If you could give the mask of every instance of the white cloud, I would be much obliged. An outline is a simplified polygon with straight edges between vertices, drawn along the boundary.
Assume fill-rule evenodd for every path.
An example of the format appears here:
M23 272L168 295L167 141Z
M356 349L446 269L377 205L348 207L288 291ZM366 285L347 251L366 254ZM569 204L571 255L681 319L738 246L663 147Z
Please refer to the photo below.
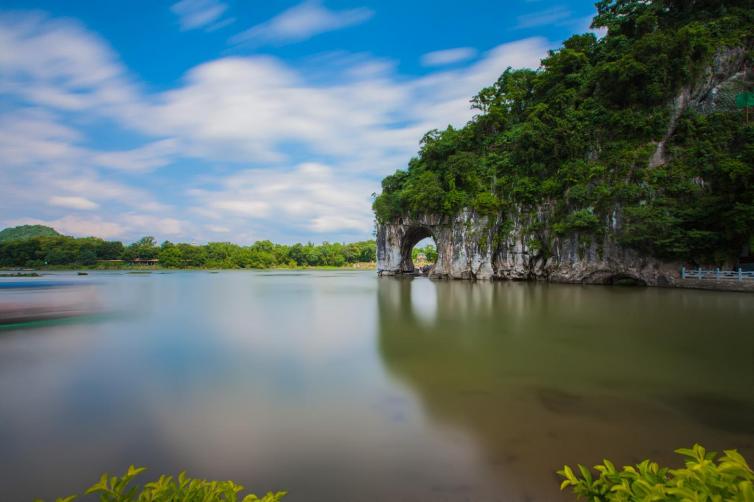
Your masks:
M5 208L12 207L23 209L47 206L66 207L80 209L95 209L84 201L119 208L131 206L146 210L163 211L167 207L144 190L126 184L104 179L96 169L94 159L104 154L81 146L84 136L79 132L62 124L62 119L52 112L34 108L9 110L0 114L0 169L4 179L0 186L0 200ZM32 191L26 186L34 186Z
M476 49L469 47L461 47L459 48L455 48L431 52L423 55L421 59L422 65L427 66L441 66L460 62L468 60L476 56Z
M338 172L329 166L316 163L303 163L288 171L283 172L266 169L249 169L220 180L221 189L215 190L196 189L190 192L200 208L210 208L217 218L227 223L238 225L237 217L251 217L278 226L298 228L317 233L332 232L351 232L363 234L372 228L372 215L369 205L370 183Z
M85 210L97 209L100 205L83 197L71 196L54 196L50 198L49 203L54 206L76 209Z
M274 57L226 57L195 66L172 90L148 93L130 77L105 42L73 23L35 16L13 19L0 16L0 97L12 96L11 106L0 111L0 148L4 181L0 186L0 205L6 217L31 216L53 222L59 214L42 214L52 197L81 198L100 205L102 221L115 225L129 237L159 226L165 234L202 241L210 226L229 230L235 238L270 238L277 232L289 231L297 240L311 235L368 237L372 224L369 195L379 189L379 177L405 166L427 129L461 126L473 116L468 101L478 90L496 80L505 67L536 67L551 45L544 39L532 38L501 45L479 56L476 62L411 79L397 74L394 64L360 54L343 54L318 62L319 72L292 66ZM110 120L114 125L146 137L142 146L110 152L93 150L72 118ZM187 178L176 176L169 192L147 187L143 173L174 163L182 157L199 158L206 172ZM193 201L190 207L167 204L168 197L179 193ZM36 88L49 89L49 93L26 92ZM318 4L307 3L308 8L326 10ZM20 188L33 183L34 191Z
M0 156L5 170L15 167L27 168L31 166L37 166L49 163L63 163L76 162L85 154L84 150L75 144L82 139L82 135L75 130L62 124L53 113L39 108L28 108L0 114Z
M179 18L180 25L182 30L190 30L205 27L210 29L219 27L217 21L227 9L227 5L216 0L181 0L171 6L171 11L176 14ZM222 25L226 25L233 21L229 20L219 21Z
M516 29L525 29L538 27L562 22L570 18L572 12L561 5L548 9L520 16L517 17Z
M260 45L271 43L280 44L295 42L305 40L322 33L336 30L363 23L372 17L374 13L368 8L359 8L337 11L329 10L317 0L308 0L283 12L277 16L263 23L253 27L232 37L230 42L235 44L246 43Z
M220 211L224 211L250 217L259 217L266 216L269 212L269 204L264 202L242 199L236 199L234 200L217 200L210 203L210 207Z
M172 236L184 233L187 229L186 223L178 219L166 217L156 217L153 215L149 215L137 213L127 213L122 216L121 220L128 228L132 230L131 234L136 231L140 231L142 235Z
M127 97L135 112L119 100L101 107L100 112L115 118L120 124L151 136L171 137L129 151L92 153L91 164L131 171L145 171L168 163L179 153L215 161L244 161L258 164L289 161L287 145L294 144L305 147L309 157L325 156L338 158L338 164L380 175L392 170L414 153L419 139L426 130L449 124L461 125L472 116L467 102L480 88L494 81L507 66L536 66L548 47L546 40L533 38L502 45L488 52L474 65L449 71L441 71L413 80L394 75L384 62L361 58L330 75L330 83L310 83L307 74L272 57L228 57L208 62L190 70L181 85L171 90L154 95L134 94ZM0 37L9 53L15 53L28 41L46 37L52 26L61 26L67 38L101 47L102 42L69 23L51 21L41 23L37 20L25 37L13 38L14 29L2 31L9 23L0 23ZM129 80L112 57L103 61L101 55L110 53L108 48L84 50L92 59L73 64L86 74L92 66L111 67L114 79L99 79L90 90L93 96L113 95ZM49 55L45 44L35 41L39 54L27 54L28 59L38 59L60 69L60 75L48 69L49 79L66 81L87 79L69 70L69 53L59 59L55 48ZM49 147L63 150L76 146L72 138L52 137ZM13 74L13 65L8 67L0 56L0 74ZM33 103L58 108L47 102L29 98ZM35 79L29 76L25 87L33 87ZM74 157L83 153L75 149L67 153ZM26 66L40 66L27 60ZM82 107L94 108L91 103Z
M483 88L494 82L507 67L522 68L536 68L550 45L548 41L542 38L529 38L500 45L485 53L479 61L467 67L454 70L432 73L409 84L413 98L406 113L417 121L418 125L412 132L415 138L420 138L428 129L441 128L448 124L458 126L464 124L472 115L469 105L470 98Z
M68 20L53 20L39 14L0 15L0 92L17 96L41 106L48 106L56 109L74 111L95 111L114 118L138 120L142 116L138 90L125 75L125 71L115 55L103 40L81 27L78 23Z
M326 156L338 159L338 164L356 171L384 174L404 164L415 151L419 140L426 130L451 124L462 125L471 117L469 98L479 90L494 81L507 66L536 67L549 46L545 40L535 38L502 45L486 53L480 61L468 67L435 73L413 80L402 80L391 74L370 72L354 75L353 66L344 70L351 78L336 77L337 84L315 85L307 80L306 75L270 57L228 57L200 65L190 71L183 86L159 96L148 120L142 125L155 134L170 134L184 139L185 153L213 160L250 161L258 164L281 163L291 160L287 152L291 144L304 147L310 156Z

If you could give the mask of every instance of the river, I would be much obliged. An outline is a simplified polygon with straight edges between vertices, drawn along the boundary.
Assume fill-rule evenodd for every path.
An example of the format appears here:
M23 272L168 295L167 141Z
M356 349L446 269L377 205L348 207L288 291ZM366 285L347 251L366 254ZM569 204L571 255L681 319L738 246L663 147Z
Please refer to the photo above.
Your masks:
M677 464L672 449L700 442L710 449L736 448L754 462L754 294L701 291L521 283L434 282L427 279L377 278L373 272L349 271L200 271L149 274L91 273L87 276L59 273L40 279L73 283L98 314L0 331L0 501L20 501L69 495L95 482L101 472L120 473L132 463L149 467L145 479L183 470L196 477L236 480L256 492L288 489L290 501L446 501L571 500L559 493L555 471L565 463L593 464L607 457L621 464L648 457ZM59 296L56 288L25 292L27 299ZM19 290L0 290L0 302L18 301Z

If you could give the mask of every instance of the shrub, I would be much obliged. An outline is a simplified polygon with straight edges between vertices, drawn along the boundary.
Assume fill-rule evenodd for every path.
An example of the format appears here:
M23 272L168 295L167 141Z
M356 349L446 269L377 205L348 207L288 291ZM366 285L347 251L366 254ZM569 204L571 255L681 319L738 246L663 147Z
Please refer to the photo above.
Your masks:
M158 480L147 483L143 487L130 484L133 478L143 472L146 468L130 466L126 474L121 477L103 474L98 482L85 491L85 495L98 495L100 502L236 502L243 491L244 487L231 481L211 481L200 479L193 479L186 476L185 472L180 473L176 480L171 476L161 475ZM253 494L244 495L240 502L279 502L287 493L282 491L274 493L269 492L264 497L260 498ZM73 502L78 496L74 495L68 497L56 499L56 502Z
M697 443L691 449L683 448L675 451L685 458L685 467L678 469L660 467L657 463L646 460L634 466L625 466L619 471L608 459L593 468L600 474L596 479L592 476L592 472L582 465L578 465L579 476L568 466L557 472L564 480L561 485L561 490L571 487L574 494L594 502L610 501L621 502L646 501L728 501L745 502L754 501L754 473L745 460L736 450L728 450L715 462L716 453L707 451Z

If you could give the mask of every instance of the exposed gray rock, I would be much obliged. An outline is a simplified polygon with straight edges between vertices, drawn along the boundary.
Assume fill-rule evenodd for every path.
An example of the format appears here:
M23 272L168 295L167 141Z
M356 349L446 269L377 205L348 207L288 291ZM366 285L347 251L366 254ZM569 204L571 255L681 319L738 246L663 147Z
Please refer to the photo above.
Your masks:
M668 263L642 256L617 244L613 237L620 223L617 210L606 222L605 237L597 243L593 237L576 234L557 236L545 230L533 230L547 227L533 224L547 219L550 210L544 205L539 211L523 214L519 210L492 218L467 210L452 218L429 215L413 218L404 218L394 223L379 224L377 230L377 266L379 275L415 274L410 252L414 245L426 237L434 238L438 252L438 260L429 277L455 279L478 279L541 280L572 283L609 284L624 280L655 286L667 286L675 284L679 279L680 263Z
M710 113L731 106L730 97L736 92L745 88L747 82L746 67L746 49L742 47L721 50L716 53L711 64L705 71L701 78L697 79L693 85L684 86L671 104L668 128L664 136L657 144L656 148L649 161L649 167L653 168L666 164L668 160L666 149L667 142L675 132L678 120L687 109L691 108L703 113Z

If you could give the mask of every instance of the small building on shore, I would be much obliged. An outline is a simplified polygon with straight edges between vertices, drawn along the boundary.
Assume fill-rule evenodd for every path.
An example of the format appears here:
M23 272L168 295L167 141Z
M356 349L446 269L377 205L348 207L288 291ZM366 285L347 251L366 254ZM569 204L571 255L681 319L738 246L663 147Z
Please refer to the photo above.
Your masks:
M128 263L136 265L141 265L154 266L158 264L159 263L159 259L155 258L135 258L133 259L128 261Z

